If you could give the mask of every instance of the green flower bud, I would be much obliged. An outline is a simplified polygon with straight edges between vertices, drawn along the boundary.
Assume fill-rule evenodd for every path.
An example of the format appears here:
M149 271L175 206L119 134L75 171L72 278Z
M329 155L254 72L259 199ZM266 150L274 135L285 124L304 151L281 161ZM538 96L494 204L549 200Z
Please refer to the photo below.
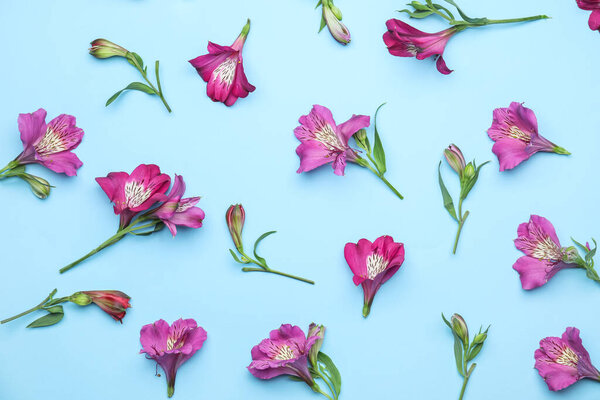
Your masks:
M93 56L101 59L113 57L126 57L128 53L128 50L116 44L105 39L97 39L91 42L91 47L88 52Z
M357 144L360 148L364 150L368 153L372 152L371 151L370 143L365 129L360 129L360 130L356 132L353 136Z
M459 337L465 346L467 346L469 341L469 337L468 328L466 323L462 316L458 314L454 314L451 318L452 329L455 334Z
M69 297L69 301L70 301L80 306L86 306L92 303L92 298L88 295L82 292L77 292L75 293Z
M341 10L332 3L331 4L331 9L336 18L341 21L342 19L342 14Z
M313 323L309 326L308 338L316 336L320 338L315 341L309 352L309 359L313 367L317 365L318 355L322 346L324 339L325 332L326 328L322 325L317 325Z
M17 176L25 181L29 184L31 189L35 196L41 199L45 199L49 196L50 192L51 186L48 181L42 178L26 173L22 173L15 176Z
M483 332L476 335L473 340L473 345L481 344L485 343L484 342L487 338L487 333L485 332Z

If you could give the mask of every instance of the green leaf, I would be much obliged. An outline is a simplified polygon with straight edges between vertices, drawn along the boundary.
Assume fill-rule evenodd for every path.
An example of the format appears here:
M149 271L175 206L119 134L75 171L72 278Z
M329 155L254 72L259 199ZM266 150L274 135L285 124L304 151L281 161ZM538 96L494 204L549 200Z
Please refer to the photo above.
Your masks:
M152 230L146 232L142 232L140 233L133 231L128 233L138 236L148 236L152 234L160 231L164 229L165 228L165 224L162 222L160 222L156 224Z
M323 5L322 4L322 0L319 0L316 6L315 7L316 10L319 6Z
M144 69L144 63L142 59L137 53L133 52L129 52L128 55L127 59L130 64L137 68ZM134 57L134 61L129 58L130 55L133 59ZM137 63L139 65L136 65L136 61Z
M34 321L26 327L29 328L35 328L49 326L56 324L61 321L64 315L63 313L50 313Z
M386 164L385 153L383 149L382 143L378 132L377 125L377 116L380 109L386 103L382 103L377 109L375 113L374 120L374 137L373 156L375 163L375 165L382 176L386 171Z
M254 254L258 261L264 265L266 265L266 260L258 255L257 252L257 247L260 242L265 238L270 235L276 233L276 231L270 231L261 235L256 241L254 245L254 249L253 250Z
M158 94L152 88L145 84L140 82L133 82L128 85L128 86L121 90L117 92L112 96L108 99L105 106L109 105L117 99L124 91L129 90L135 90L143 92L149 94Z
M455 18L453 14L446 8L438 4L433 4L434 8L438 10L446 12L449 17L454 20Z
M447 189L443 181L441 174L441 160L438 166L438 177L440 189L443 197L444 206L452 218L458 222L459 222L455 209L452 198Z
M412 1L409 5L413 7L415 10L420 11L429 11L430 9L429 7L417 1Z
M319 30L318 32L320 33L326 25L326 21L324 17L322 16Z
M63 307L62 305L55 305L57 306L53 306L45 308L43 309L50 313L55 314L64 314Z
M342 380L339 371L329 356L322 352L319 352L317 358L318 362L324 367L324 372L330 379L332 383L337 395L339 396L341 389ZM334 397L337 398L337 396Z
M483 343L475 345L471 350L470 350L467 358L467 362L471 361L478 355L481 350L483 346Z
M475 24L482 24L486 22L488 18L471 18L467 16L453 0L443 0L448 3L453 5L457 10L463 19L467 22Z
M241 261L232 249L229 249L230 252L235 261L242 264L246 264L245 263Z
M458 336L457 334L453 332L454 340L454 350L455 358L457 369L461 376L465 377L465 371L463 371L463 346L462 341Z
M431 11L418 11L412 12L406 9L402 9L404 10L400 10L397 12L403 12L408 14L411 18L420 19L425 18L433 14L433 12Z
M447 326L451 329L452 332L453 330L452 324L445 318L445 317L443 313L442 314L441 313L443 320Z

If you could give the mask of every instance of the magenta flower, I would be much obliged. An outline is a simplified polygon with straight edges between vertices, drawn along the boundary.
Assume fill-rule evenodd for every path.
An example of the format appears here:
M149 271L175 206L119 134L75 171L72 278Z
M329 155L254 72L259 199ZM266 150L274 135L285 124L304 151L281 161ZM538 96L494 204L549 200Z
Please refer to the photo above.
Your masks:
M369 316L371 306L374 298L381 285L391 278L399 269L404 261L405 254L404 245L401 243L396 243L391 236L381 236L372 243L366 239L359 240L357 244L351 243L346 244L344 250L345 258L350 268L354 274L353 281L355 285L362 285L364 293L364 298L363 317Z
M244 72L242 52L245 41L250 29L250 20L248 20L241 33L231 46L223 46L210 42L208 44L208 50L209 54L203 55L189 61L198 73L207 84L207 95L215 102L221 102L228 106L232 106L238 99L247 97L249 93L254 91L255 87L249 83Z
M540 348L535 351L535 367L548 386L551 391L559 391L585 378L600 381L600 372L592 364L589 354L582 344L582 341L579 335L580 331L576 328L568 327L561 337L546 337L540 341Z
M134 216L138 213L146 210L153 206L157 201L164 201L168 198L165 194L169 187L171 179L168 175L162 174L159 167L153 164L141 164L132 171L131 175L125 172L111 172L105 177L96 178L97 182L109 198L114 204L114 213L121 216L120 228L128 226Z
M174 237L177 232L177 226L183 226L193 228L200 228L205 217L204 211L195 205L199 202L200 197L183 198L186 186L182 176L175 175L173 186L170 191L165 202L158 207L152 214L161 220L169 229Z
M562 248L553 226L546 218L535 215L531 215L529 222L520 224L518 228L518 237L514 241L516 247L525 254L516 261L513 268L519 273L523 289L529 290L542 286L560 270L566 268L574 268L579 267L575 264L563 262L567 256L566 249Z
M300 158L300 167L296 172L300 173L312 170L323 165L331 163L336 175L343 175L347 161L353 162L358 159L357 152L348 146L348 141L357 131L370 125L370 117L363 115L354 115L347 121L337 126L331 112L328 108L318 105L314 105L310 113L299 118L300 125L294 131L295 136L302 142L295 151Z
M207 333L203 328L198 326L195 320L191 319L180 319L174 322L171 326L165 321L161 319L154 323L143 326L140 333L140 341L143 348L140 353L145 353L147 358L152 359L162 368L165 373L168 387L168 398L173 396L177 371L180 366L189 359L200 349L207 338Z
M589 18L588 24L591 30L596 30L600 31L600 0L577 0L578 7L583 10L591 10L592 12Z
M491 126L487 132L489 137L495 142L492 151L498 158L500 165L500 171L514 168L522 162L528 159L534 154L538 152L551 152L566 155L571 154L563 148L556 145L545 138L538 134L538 126L536 116L532 110L523 106L522 103L512 102L508 108L498 108L493 111L493 121Z
M415 57L419 60L423 60L429 57L436 59L436 65L439 72L446 75L454 72L447 67L443 58L443 54L447 43L454 34L464 29L456 26L433 34L423 32L397 19L389 19L386 24L388 30L383 36L384 42L388 48L389 53L395 56L404 57Z
M314 387L314 379L309 371L308 358L310 350L316 341L320 339L319 331L313 332L313 335L307 338L301 328L288 324L284 324L278 329L270 332L270 337L261 341L258 345L254 346L251 351L252 361L248 367L247 367L251 374L260 379L270 379L282 375L287 375L294 376L306 382L310 387Z

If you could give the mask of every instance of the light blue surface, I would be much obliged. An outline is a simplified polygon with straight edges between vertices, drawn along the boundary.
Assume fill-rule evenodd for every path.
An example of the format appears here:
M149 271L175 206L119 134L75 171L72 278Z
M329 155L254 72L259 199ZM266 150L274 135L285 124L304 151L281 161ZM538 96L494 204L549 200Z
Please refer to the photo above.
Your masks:
M466 31L451 40L444 58L454 74L442 77L433 62L391 57L381 40L387 18L398 17L404 1L337 1L353 39L347 48L335 43L327 31L317 34L320 16L313 1L84 0L4 1L0 15L2 98L0 158L6 164L22 150L16 123L18 114L46 107L50 119L61 113L73 114L86 135L76 152L84 163L76 178L65 178L37 166L28 168L57 186L46 201L37 200L23 183L13 179L0 182L0 207L3 211L1 317L8 317L38 303L55 286L63 296L78 290L119 289L131 295L133 306L120 326L96 308L67 305L65 319L57 326L36 330L24 329L33 316L0 327L0 398L14 400L57 399L166 399L166 382L154 376L155 365L139 354L139 328L158 319L195 318L209 333L204 348L178 371L175 399L317 399L305 385L284 379L262 382L247 373L251 347L282 323L298 324L305 330L312 320L328 326L324 349L338 365L343 377L342 399L455 399L462 383L454 365L451 335L439 315L460 312L475 331L481 324L493 324L464 399L597 399L600 385L585 381L559 394L550 393L533 367L533 354L541 337L561 335L566 326L577 326L596 366L600 364L600 322L597 311L600 288L580 271L561 271L545 288L524 292L511 265L521 255L512 244L517 226L535 212L552 220L563 244L600 236L598 220L598 75L600 36L587 28L588 13L578 9L574 0L559 2L506 0L502 2L460 1L464 9L475 17L506 18L548 13L552 20ZM190 194L203 196L199 205L207 212L203 229L182 231L174 240L166 230L150 237L128 238L61 277L57 271L113 234L119 220L94 178L115 171L130 171L139 163L156 163L167 173L183 174ZM293 129L315 102L329 107L339 123L356 113L370 115L386 100L378 122L388 160L388 178L407 198L401 202L368 171L350 164L344 177L335 177L330 167L299 176ZM495 107L506 107L512 101L523 101L537 113L541 134L574 153L570 157L539 153L515 170L501 174L486 134ZM244 50L245 71L256 91L229 108L206 97L206 85L186 61L205 53L207 40L229 46L249 16L253 25ZM406 244L406 260L400 271L377 294L369 319L362 319L362 289L355 287L343 256L343 244L364 237L373 240L385 233ZM492 160L464 205L470 212L456 257L450 254L456 226L443 208L436 175L442 149L451 142L459 144L467 159ZM315 287L273 275L242 273L227 251L232 245L223 218L228 204L242 202L247 210L246 245L267 230L278 229L260 248L273 267L316 280ZM159 58L164 93L174 111L169 115L157 98L130 92L105 109L106 99L139 76L124 60L97 60L87 54L88 42L102 36L139 53L148 64ZM439 20L414 22L420 29L434 31L445 28ZM444 166L446 183L454 194L459 183Z

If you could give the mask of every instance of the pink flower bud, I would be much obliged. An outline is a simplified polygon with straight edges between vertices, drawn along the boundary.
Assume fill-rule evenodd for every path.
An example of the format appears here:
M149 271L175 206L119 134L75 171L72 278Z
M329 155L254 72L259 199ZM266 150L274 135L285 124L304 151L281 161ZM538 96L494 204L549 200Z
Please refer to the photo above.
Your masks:
M94 304L95 304L117 321L121 322L126 313L126 309L132 307L129 303L130 297L121 291L109 290L101 290L97 291L85 291L79 292L73 295L71 300L77 304L84 305L72 300L78 300L81 302L81 296L88 296Z
M466 165L464 157L460 149L455 145L451 144L448 148L444 150L444 155L449 165L453 169L460 175L461 177Z
M231 236L236 248L239 252L243 251L242 236L242 232L245 220L245 212L243 207L240 203L236 205L231 205L227 211L226 216L226 220Z
M91 42L91 47L88 52L93 56L101 59L113 57L117 56L120 57L126 57L129 52L124 48L116 44L105 39L97 39Z
M324 1L322 8L323 13L323 17L331 34L336 41L345 45L351 41L350 32L342 22L341 24L341 13L339 9L330 1Z

